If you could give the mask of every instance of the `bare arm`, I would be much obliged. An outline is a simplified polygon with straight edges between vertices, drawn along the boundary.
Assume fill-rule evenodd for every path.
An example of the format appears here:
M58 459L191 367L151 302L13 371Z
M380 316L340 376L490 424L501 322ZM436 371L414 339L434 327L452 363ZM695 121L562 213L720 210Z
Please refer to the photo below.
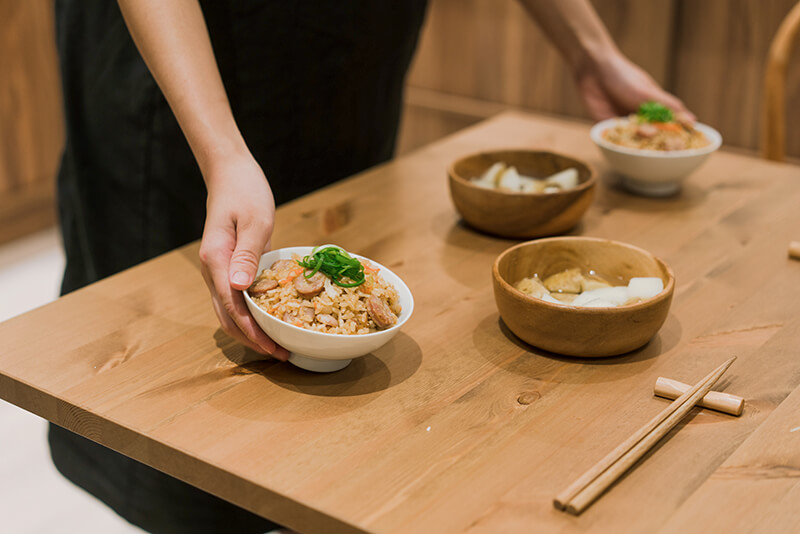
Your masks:
M147 65L167 99L180 125L205 176L214 162L214 157L248 152L234 120L216 63L201 9L196 0L120 0L119 5L132 36Z
M260 352L272 354L285 360L289 354L264 334L247 311L241 291L249 286L255 276L259 257L268 248L274 220L274 201L266 178L249 151L235 122L215 60L204 18L198 0L119 0L119 5L132 36L143 58L165 96L185 135L201 170L208 190L207 215L200 251L204 278L210 289L215 310L224 330L238 341Z
M570 66L586 106L594 119L604 119L634 111L643 101L656 100L689 118L694 118L679 99L663 90L646 72L631 62L621 53L588 0L520 0L521 4L536 21Z

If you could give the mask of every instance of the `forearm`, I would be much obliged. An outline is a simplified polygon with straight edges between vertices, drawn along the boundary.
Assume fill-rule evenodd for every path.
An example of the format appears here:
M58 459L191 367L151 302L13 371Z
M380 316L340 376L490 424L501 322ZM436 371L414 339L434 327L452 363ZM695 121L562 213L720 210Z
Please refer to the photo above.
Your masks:
M231 156L248 152L247 148L235 123L218 69L201 9L197 0L118 0L121 10L136 45L173 111L206 179L216 174L210 171L217 162Z
M599 64L606 58L619 54L617 47L598 15L588 0L519 0L527 12L536 20L543 31L564 57L575 72Z

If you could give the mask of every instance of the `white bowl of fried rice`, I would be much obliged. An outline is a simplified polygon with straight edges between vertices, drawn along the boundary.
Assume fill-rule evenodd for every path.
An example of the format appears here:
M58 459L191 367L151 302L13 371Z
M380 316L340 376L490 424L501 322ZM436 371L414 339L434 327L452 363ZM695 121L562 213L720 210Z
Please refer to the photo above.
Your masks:
M390 341L412 314L414 304L412 294L404 282L389 269L371 260L342 250L344 257L356 260L363 266L363 283L353 287L342 287L354 284L349 277L338 278L325 275L322 270L312 276L313 269L301 266L297 260L314 260L312 253L340 247L325 245L321 247L293 247L270 251L261 256L255 283L243 293L248 309L265 333L291 353L288 361L301 368L316 372L332 372L345 368L352 359L371 353Z
M594 125L590 133L591 139L599 148L613 170L621 176L623 186L631 192L645 196L657 197L673 195L680 191L683 181L705 161L709 156L721 146L722 137L716 130L704 124L695 123L689 128L684 128L672 138L667 137L664 132L658 132L649 138L638 134L637 129L643 126L630 117L621 117L602 121Z

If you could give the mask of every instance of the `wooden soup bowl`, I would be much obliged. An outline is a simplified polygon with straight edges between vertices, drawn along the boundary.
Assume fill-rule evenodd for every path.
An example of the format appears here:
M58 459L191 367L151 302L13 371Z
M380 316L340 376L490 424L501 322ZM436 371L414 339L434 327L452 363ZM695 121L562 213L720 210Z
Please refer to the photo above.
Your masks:
M499 255L493 266L493 284L496 303L502 319L509 329L522 340L532 345L551 352L578 357L602 357L622 354L643 346L657 333L667 317L674 290L674 276L670 268L662 261L643 249L620 242L588 237L558 237L525 242L510 248ZM637 303L617 307L597 308L555 304L527 295L514 287L521 279L538 274L541 279L577 266L585 273L593 270L613 285L626 285L632 277L660 277L665 289L654 297Z
M510 238L533 238L563 233L575 226L581 219L592 202L596 180L596 173L590 165L574 158L552 152L527 150L503 150L475 154L460 159L453 163L448 170L451 198L459 214L470 226L487 233ZM537 178L544 178L570 167L575 167L579 175L579 184L574 188L552 193L516 193L483 188L473 184L473 180L479 177L498 161L516 167L520 174Z

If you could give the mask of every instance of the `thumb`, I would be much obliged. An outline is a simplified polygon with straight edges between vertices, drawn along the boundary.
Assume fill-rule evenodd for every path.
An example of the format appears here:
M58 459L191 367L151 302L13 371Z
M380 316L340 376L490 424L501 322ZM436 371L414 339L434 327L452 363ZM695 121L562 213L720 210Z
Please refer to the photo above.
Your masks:
M271 228L261 224L254 225L243 225L237 228L236 245L231 258L229 272L229 278L231 287L237 290L247 289L252 283L256 276L259 262L262 253L265 249L265 245L269 240Z

